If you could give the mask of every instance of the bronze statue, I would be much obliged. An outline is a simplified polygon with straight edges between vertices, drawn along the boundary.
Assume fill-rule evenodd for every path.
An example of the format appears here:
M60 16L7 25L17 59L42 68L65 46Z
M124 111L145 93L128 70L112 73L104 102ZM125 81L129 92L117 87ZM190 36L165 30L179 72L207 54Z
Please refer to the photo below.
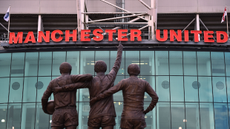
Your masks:
M118 84L105 91L96 97L92 98L90 102L91 105L97 105L98 103L97 101L102 99L103 100L108 97L117 92L122 89L123 94L124 104L120 128L123 129L143 129L146 127L145 118L145 114L152 110L156 105L158 101L158 96L147 81L139 79L137 76L139 75L140 71L140 70L139 66L135 64L132 64L128 66L128 72L130 76L129 78L121 80ZM143 106L144 102L144 93L146 92L151 96L152 100L149 106L145 111Z
M71 73L72 67L69 63L65 62L61 64L59 68L61 75L50 82L47 88L42 97L42 108L45 113L49 114L51 113L47 111L48 99L53 92L54 96L54 107L55 109L53 113L52 119L52 123L51 125L52 129L64 129L62 128L71 129L75 129L78 125L78 114L76 110L76 89L71 91L65 92L54 92L55 87L62 87L68 84L77 83L75 84L79 87L84 86L86 82L90 82L93 78L92 75L88 74L82 75L70 75Z
M90 99L97 96L104 91L107 90L114 85L114 82L118 71L120 67L122 55L123 45L119 43L116 60L112 69L109 73L110 74L105 75L106 69L107 71L107 66L105 62L100 60L95 63L94 69L97 74L93 79L91 82L84 86L89 89ZM113 101L113 96L110 96L106 98L101 100L94 104L90 105L90 109L88 121L88 129L98 129L102 126L102 129L112 129L115 124L115 118L116 116L115 109ZM75 90L82 87L77 83L75 84L71 84L64 87L56 88L55 91L58 92L63 93L60 91L70 91Z

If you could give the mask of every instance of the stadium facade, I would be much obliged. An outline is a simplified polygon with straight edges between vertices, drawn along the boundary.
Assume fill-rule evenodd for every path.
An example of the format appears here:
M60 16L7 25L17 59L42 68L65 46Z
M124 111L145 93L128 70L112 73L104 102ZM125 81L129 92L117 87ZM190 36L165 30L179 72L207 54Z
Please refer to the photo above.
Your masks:
M0 3L0 39L0 129L50 129L51 117L43 112L41 106L41 98L50 81L60 75L59 70L59 65L63 62L68 62L73 66L72 74L81 74L90 73L94 76L94 63L98 60L104 60L108 66L108 72L112 67L116 57L116 47L120 40L124 46L121 67L116 78L115 83L116 85L120 80L128 77L127 66L132 63L139 64L141 71L139 77L149 82L159 97L159 101L154 110L145 115L147 125L146 129L230 129L230 44L226 21L222 23L221 22L225 6L228 13L230 9L230 0L176 0L172 1L166 0L75 0L1 0ZM89 94L87 89L79 89L77 92L77 110L79 114L79 124L78 129L87 129L87 125L89 110ZM123 103L122 92L119 92L114 95L114 102L117 116L115 129L119 129ZM92 33L96 29L102 30L103 41L96 41L92 38L99 38ZM131 30L141 30L140 41L137 37L131 40ZM10 5L10 19L7 23L3 18ZM151 98L146 93L145 98L145 108L151 102ZM116 30L110 38L106 30ZM15 37L8 36L8 22L10 32L14 32ZM39 42L39 32L45 35ZM119 31L123 31L120 34L126 33L127 35L119 37ZM171 32L175 32L175 36L170 38ZM181 41L176 35L181 33ZM202 32L196 36L193 32ZM121 40L127 36L127 41L121 41ZM89 34L80 32L88 30ZM217 32L225 32L221 36ZM159 41L164 37L168 37L163 41ZM224 34L228 34L227 41ZM224 43L218 41L225 39ZM82 39L90 40L84 42ZM65 36L70 34L70 38ZM158 39L155 37L158 33ZM168 33L164 33L166 29Z

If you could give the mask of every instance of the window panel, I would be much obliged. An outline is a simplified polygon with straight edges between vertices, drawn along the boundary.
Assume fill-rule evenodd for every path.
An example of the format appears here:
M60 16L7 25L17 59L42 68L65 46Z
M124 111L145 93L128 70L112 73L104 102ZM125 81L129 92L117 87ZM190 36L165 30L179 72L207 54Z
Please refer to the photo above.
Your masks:
M11 72L11 76L23 76L24 74L24 63L25 53L12 53L12 57Z
M59 68L61 64L61 63L66 62L66 52L53 52L53 57L52 72L52 76L55 76L60 75L60 71Z
M215 76L225 76L225 68L224 53L222 52L211 52L211 60L212 66L211 64L212 68L212 75Z
M9 91L10 95L9 98L9 102L21 102L22 100L22 96L23 82L23 78L11 78L10 89L10 93Z
M109 56L109 51L96 51L95 54L95 62L99 60L101 60L105 62L107 66L107 72L106 70L105 74L108 74L112 68L109 68L110 64L108 63L110 63L109 59L110 61Z
M80 74L84 74L88 73L94 75L94 61L95 63L94 56L94 51L81 51L80 62Z
M186 120L185 118L186 126L187 128L185 129L200 129L200 125L199 110L199 104L197 103L186 103L185 108L186 106Z
M123 53L125 53L123 50L122 55L121 65L120 68L117 74L118 75L124 75L127 70L125 69L128 69L124 67L125 60L124 62L125 58L125 54ZM116 59L117 53L117 51L110 51L110 71L114 65Z
M0 78L1 85L0 96L0 103L7 103L8 101L9 87L9 78Z
M227 104L223 103L224 104L220 103L214 103L214 107L215 119L215 129L226 129L230 128L228 126L228 111Z
M8 107L7 123L7 129L21 129L21 104L9 104Z
M40 52L39 55L39 74L37 75L42 76L51 76L51 70L52 66L51 68L52 60L52 52Z
M214 102L225 102L227 101L226 94L226 89L225 78L223 77L213 77L213 85L212 83L213 87L213 90Z
M36 88L38 88L38 90L41 86L41 84L39 83L37 83L37 77L25 77L24 80L24 86L23 91L24 89L23 94L23 102L35 102L36 98Z
M198 83L199 81L198 85L200 85L199 92L199 96L200 102L212 102L213 100L212 92L212 88L211 77L198 77Z
M171 97L171 101L184 101L184 92L183 81L183 77L181 76L170 76L170 85Z
M171 105L171 109L172 129L184 129L185 127L185 120L186 122L184 111L184 103L172 103Z
M36 121L35 125L35 129L46 129L50 128L50 119L52 119L52 116L50 116L47 114L46 114L43 112L41 103L37 103L36 113L36 117L35 120L36 118L35 122Z
M38 53L36 52L37 53L33 52L27 52L26 54L25 69L25 76L37 76L38 64Z
M213 103L200 103L200 119L201 129L214 129L214 116L213 107Z
M226 67L225 65L226 69L226 75L229 76L230 76L230 52L225 52L225 63Z
M140 67L139 52L140 51L126 51L125 53L126 57L125 58L126 64L126 68L127 69L130 64L136 64ZM125 71L126 74L125 75L130 75L127 73L126 72L128 71L126 70Z
M8 109L7 111L7 105L5 104L0 104L0 120L1 120L0 124L0 128L2 129L6 129L6 125L7 121L6 116L7 118L7 113Z
M197 52L197 57L198 71L198 75L203 75L210 76L211 74L210 58L210 52Z
M169 75L169 68L168 55L168 51L156 51L155 53L155 57L156 71L156 75Z
M155 62L154 55L154 51L141 51L140 54L140 75L155 75Z
M182 52L180 51L169 51L169 61L170 71L170 75L183 75L182 66Z
M230 77L226 77L227 81L226 79L227 86L226 84L227 88L227 92L228 98L228 102L230 102Z
M72 68L72 70L71 74L79 74L80 73L79 68L80 61L79 63L80 59L79 60L80 56L79 58L79 52L77 51L70 51L68 52L67 53L67 62L71 64Z
M196 58L196 52L185 51L187 52L183 52L183 59L184 75L197 75L197 66L196 61L197 63Z
M10 73L11 58L11 53L0 53L0 69L1 73L0 71L0 77L8 77Z
M159 98L159 101L170 101L169 90L170 85L169 78L168 76L157 76L156 79L156 92Z
M22 113L21 118L22 116L21 121L21 129L32 129L36 127L34 126L35 120L35 103L24 103L22 106Z
M47 88L51 80L51 77L38 77L38 87L40 88L36 88L37 98L37 102L41 102L41 97L42 99L43 94ZM51 96L53 96L52 94Z
M200 88L200 84L197 80L197 77L189 77L185 76L184 79L185 96L185 101L198 102L198 89Z
M171 121L170 116L170 105L171 104L167 103L158 102L157 107L156 105L157 109L157 129L169 129L171 128L170 121Z

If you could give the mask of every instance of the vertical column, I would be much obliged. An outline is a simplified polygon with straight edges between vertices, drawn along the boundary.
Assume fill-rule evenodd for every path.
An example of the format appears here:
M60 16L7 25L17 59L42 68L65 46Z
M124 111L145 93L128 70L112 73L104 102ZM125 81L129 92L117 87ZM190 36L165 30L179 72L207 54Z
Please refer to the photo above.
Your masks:
M196 30L199 31L200 29L200 23L199 18L199 14L196 14ZM200 33L198 36L199 42L200 40Z
M157 5L157 0L151 0L151 9L149 15L150 13L148 24L150 26L150 30L149 34L151 34L151 39L155 39L155 30L157 26L157 7L156 9Z
M38 22L37 35L37 41L38 39L38 35L39 31L43 31L44 30L43 25L42 19L41 15L38 15Z
M80 33L83 28L84 30L84 23L83 25L84 21L84 14L81 13L84 12L84 6L85 0L76 0L77 8L77 22L78 36L78 41L80 38L80 34L82 33Z

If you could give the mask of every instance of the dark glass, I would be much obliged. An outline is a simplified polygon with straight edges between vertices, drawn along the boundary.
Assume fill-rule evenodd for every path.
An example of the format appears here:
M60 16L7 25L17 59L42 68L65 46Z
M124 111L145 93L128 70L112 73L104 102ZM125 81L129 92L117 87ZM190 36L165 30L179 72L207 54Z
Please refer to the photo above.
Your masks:
M155 57L156 71L156 75L169 75L169 68L168 55L168 51L155 51Z
M36 52L28 52L26 53L25 68L25 76L37 76L38 68L38 53Z
M66 62L66 52L53 52L53 56L52 71L52 76L55 76L60 75L59 66L60 68L61 63Z
M170 105L171 104L167 103L158 102L157 107L156 105L157 109L157 113L158 111L157 116L157 129L171 129L171 125L170 123L171 119L170 114Z
M197 66L196 61L197 63L196 56L196 52L185 51L187 52L183 52L183 59L184 75L197 75Z
M183 75L182 59L182 52L180 51L169 51L169 61L170 71L170 75Z
M228 122L228 116L229 118L228 114L228 110L227 105L226 103L214 103L214 110L215 116L214 114L215 118L214 116L215 120L215 129L229 129Z
M212 65L211 63L212 69L212 75L215 76L225 76L225 71L226 73L225 66L224 53L222 52L211 52L211 61Z
M38 76L51 76L52 66L51 68L52 60L52 52L39 52L39 71Z
M79 55L79 51L71 51L67 52L67 62L71 64L72 68L72 70L71 74L79 74L80 73L79 70L80 61L79 63L80 58Z
M7 111L7 105L5 104L0 104L0 118L1 122L0 123L0 127L1 129L5 129L6 128L7 118L6 120L7 114L8 109Z
M172 103L171 106L171 115L172 125L172 129L185 129L185 123L186 121L184 111L184 103Z
M154 55L154 51L141 51L140 54L140 75L155 75L155 62Z
M24 63L25 53L12 53L12 57L11 72L11 76L23 76L24 74L25 69L24 68Z
M21 129L21 109L22 111L21 107L21 104L16 104L16 103L14 104L9 104L8 107L7 122L7 129Z
M9 77L10 72L11 58L11 53L0 53L0 69L1 73L0 71L0 77Z

